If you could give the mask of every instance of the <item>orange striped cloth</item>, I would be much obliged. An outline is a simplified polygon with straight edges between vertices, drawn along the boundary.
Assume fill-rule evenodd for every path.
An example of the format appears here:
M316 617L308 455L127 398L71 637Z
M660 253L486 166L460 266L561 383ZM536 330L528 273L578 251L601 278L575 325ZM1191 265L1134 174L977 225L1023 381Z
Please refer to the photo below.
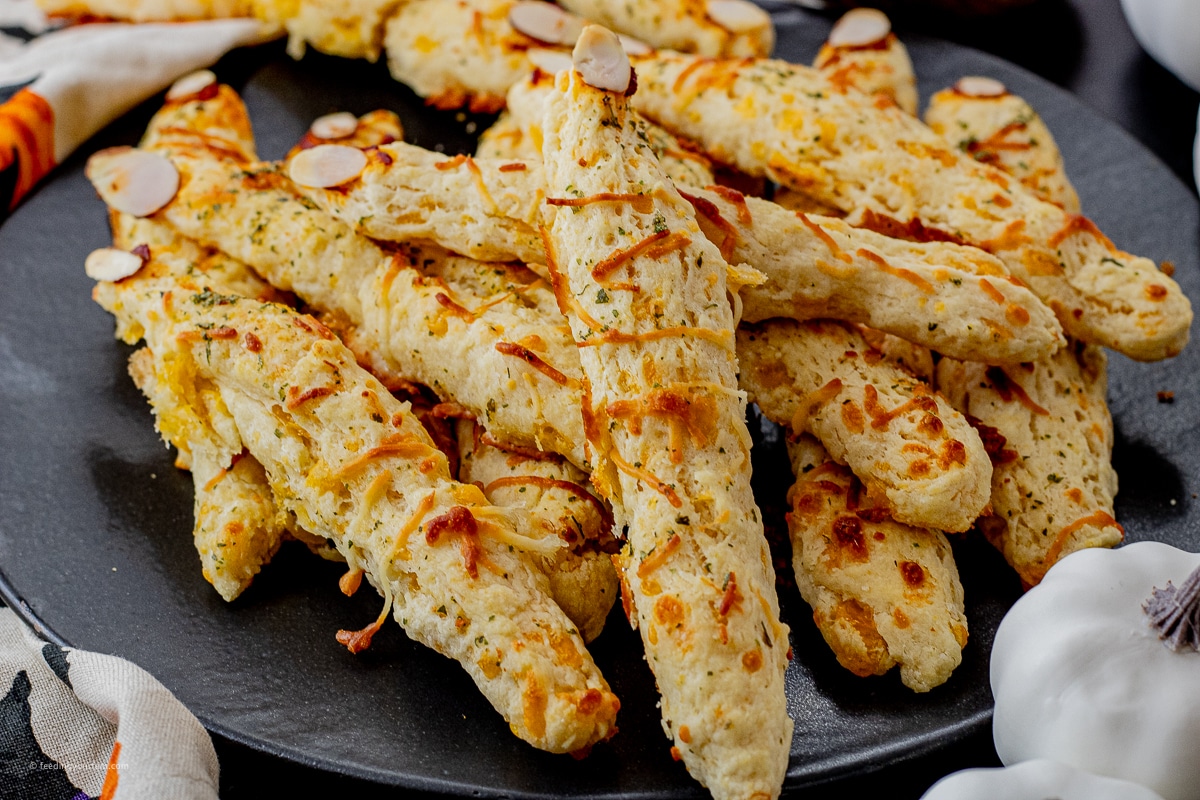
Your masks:
M187 73L212 64L232 48L266 41L282 34L280 26L249 18L137 24L115 22L79 24L56 28L31 0L0 0L0 222L43 177L100 129ZM10 36L5 31L16 31L20 36Z
M54 113L49 103L36 93L27 88L21 90L7 102L0 106L0 209L11 211L32 186L54 167ZM0 219L5 214L0 210Z

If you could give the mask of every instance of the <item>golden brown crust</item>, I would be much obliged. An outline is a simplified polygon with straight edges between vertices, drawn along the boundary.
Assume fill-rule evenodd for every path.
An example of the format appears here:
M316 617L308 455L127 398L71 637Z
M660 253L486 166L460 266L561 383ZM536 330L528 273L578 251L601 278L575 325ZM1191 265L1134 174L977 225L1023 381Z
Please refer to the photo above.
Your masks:
M918 97L915 74L906 48L893 33L888 33L883 41L864 46L834 46L826 42L821 48L813 64L833 85L845 88L851 87L874 97L893 103L907 114L916 115L918 108Z
M996 97L972 97L952 88L935 93L923 118L933 131L976 160L996 167L1013 175L1028 189L1042 199L1060 206L1070 214L1080 214L1080 202L1076 192L1066 175L1061 153L1051 133L1035 110L1024 99L1006 92Z
M1113 440L1112 421L1105 400L1107 383L1105 351L1095 346L1071 343L1053 356L1021 367L999 368L944 359L937 365L937 385L955 407L978 420L995 464L991 486L992 515L979 520L978 527L1003 554L1027 586L1035 585L1059 558L1084 547L1113 547L1123 540L1123 529L1112 516L1118 478L1110 463Z
M962 586L948 541L942 532L895 523L884 508L874 505L852 473L832 460L816 440L805 434L788 446L797 480L789 493L791 509L788 520L797 583L804 599L812 607L815 622L842 665L859 676L881 675L899 663L903 683L914 691L925 692L945 682L959 663L968 635Z
M639 89L634 98L640 112L672 131L701 143L712 158L803 191L850 213L850 222L897 235L961 241L993 252L1056 313L1071 336L1110 347L1138 360L1157 360L1178 354L1186 342L1193 311L1178 285L1150 260L1120 251L1087 220L1036 198L1006 174L950 149L946 142L916 120L894 108L877 109L859 93L844 93L813 70L777 61L708 61L688 56L659 54L637 60Z
M652 151L634 132L623 97L586 86L578 73L564 71L546 107L544 153L549 197L580 200L571 207L548 205L547 253L560 303L571 324L586 379L583 405L595 485L612 503L618 524L628 524L628 544L623 554L624 578L648 658L661 692L664 727L689 771L719 798L776 796L786 768L791 732L783 686L787 629L779 620L770 559L750 485L749 436L745 426L744 397L737 391L732 312L726 299L726 262L701 234L689 207L660 169Z
M549 598L547 581L522 550L545 551L549 543L521 535L525 517L517 510L491 507L478 489L450 479L447 463L411 412L355 363L354 357L323 325L283 307L185 287L172 276L153 273L97 288L97 300L115 312L135 317L153 351L170 352L199 380L212 383L226 406L247 449L267 470L275 495L307 530L333 540L353 569L361 570L382 593L408 635L459 661L518 736L540 748L556 752L574 752L610 735L618 703L594 665L573 625ZM339 638L354 650L363 647L384 617L373 625Z
M988 503L991 466L980 438L963 417L927 387L900 368L888 362L852 326L828 321L801 323L776 321L757 326L745 326L737 333L742 386L769 419L815 435L838 462L848 464L878 502L888 508L896 520L912 525L952 531L966 531Z
M617 551L611 512L589 487L587 474L555 454L530 454L503 448L470 419L460 419L456 427L460 458L459 477L462 482L479 484L489 500L498 505L525 508L544 535L559 537L565 544L553 557L539 560L550 580L551 595L576 626L588 644L600 634L619 591L617 579L609 554Z

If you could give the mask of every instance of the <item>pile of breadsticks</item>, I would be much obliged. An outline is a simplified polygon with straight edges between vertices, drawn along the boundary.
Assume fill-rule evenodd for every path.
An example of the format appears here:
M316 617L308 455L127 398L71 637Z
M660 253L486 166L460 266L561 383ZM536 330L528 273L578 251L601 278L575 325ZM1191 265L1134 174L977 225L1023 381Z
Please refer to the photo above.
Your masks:
M259 161L242 101L208 72L178 82L138 146L94 154L87 174L111 209L115 247L93 252L85 266L125 342L146 341L129 364L164 436L196 478L195 537L206 577L228 600L238 596L288 535L347 565L345 593L367 579L385 600L379 619L337 639L357 652L391 614L411 636L460 662L519 737L549 752L578 752L614 733L618 703L586 651L619 593L657 679L671 751L718 798L778 795L792 738L782 682L790 650L751 481L746 402L787 428L796 480L788 518L798 587L842 665L862 676L899 668L904 684L923 692L947 680L968 640L962 588L945 533L979 529L1030 586L1066 552L1119 543L1103 345L1143 361L1173 356L1186 344L1192 309L1174 281L1151 261L1121 251L1079 213L1053 140L1031 108L990 78L967 78L933 98L925 126L916 119L912 66L884 16L854 11L836 26L813 69L751 56L725 60L648 49L554 9L555 33L497 90L498 71L477 66L508 51L489 24L519 29L531 2L442 1L475 16L480 35L456 39L477 65L461 75L434 56L419 60L459 98L504 96L506 110L472 156L438 154L404 143L401 122L388 112L321 117L282 163ZM441 53L443 14L401 26L413 43L387 51ZM773 201L719 185L713 167L774 182ZM432 0L363 5L361 32L420 8ZM600 1L585 10L629 34L649 36Z

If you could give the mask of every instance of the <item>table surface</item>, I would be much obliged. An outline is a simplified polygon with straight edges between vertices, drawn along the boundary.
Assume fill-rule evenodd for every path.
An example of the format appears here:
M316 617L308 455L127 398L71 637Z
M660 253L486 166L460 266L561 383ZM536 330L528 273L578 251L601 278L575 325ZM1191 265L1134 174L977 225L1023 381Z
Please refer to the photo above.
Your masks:
M1122 15L1118 0L1040 0L1024 8L989 17L960 18L923 10L906 10L903 0L888 5L900 38L908 31L931 35L988 52L1026 68L1068 90L1105 117L1120 125L1153 151L1194 192L1191 158L1200 97L1141 51ZM225 800L244 800L261 797L264 786L272 786L272 795L318 796L323 793L352 795L363 800L417 796L413 793L328 773L270 756L219 737L213 737L222 767L220 793ZM955 745L826 787L810 788L794 793L809 800L831 799L848 791L885 791L894 800L915 800L939 777L964 767L1000 765L987 731Z

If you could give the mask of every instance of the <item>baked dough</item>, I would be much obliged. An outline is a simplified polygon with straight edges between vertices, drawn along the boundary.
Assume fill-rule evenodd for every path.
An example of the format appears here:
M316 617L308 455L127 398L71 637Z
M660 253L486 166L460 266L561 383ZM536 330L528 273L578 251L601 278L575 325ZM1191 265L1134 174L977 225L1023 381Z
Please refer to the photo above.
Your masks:
M525 552L552 553L559 540L529 538L528 517L516 509L490 506L478 488L451 480L446 459L408 408L356 364L353 354L317 321L280 306L188 287L153 274L97 287L97 300L110 309L119 298L121 313L133 316L156 357L180 362L181 372L214 387L235 423L242 442L266 470L276 497L304 528L333 541L354 572L366 577L385 597L384 612L373 626L339 636L353 650L361 649L386 618L388 609L411 637L458 661L518 736L538 748L554 752L575 752L610 735L619 704L593 663L576 628L550 599L548 580Z
M984 163L992 165L1014 176L1029 190L1042 199L1060 206L1071 215L1081 212L1078 195L1066 175L1061 153L1050 131L1035 110L1022 98L1006 91L996 96L970 96L953 87L934 94L923 118L931 129L959 150Z
M1102 348L1073 342L1050 357L1023 366L1002 368L942 359L937 367L937 386L955 407L978 420L995 464L991 485L992 515L979 520L978 527L1002 553L1027 587L1036 585L1051 566L1068 553L1087 547L1114 547L1123 540L1123 529L1113 517L1113 504L1118 478L1111 464L1114 427L1105 400L1107 386L1106 357Z
M764 57L770 54L774 46L775 32L769 16L761 11L757 14L747 10L738 15L747 18L737 26L719 24L720 8L714 15L710 11L710 3L703 0L658 0L654 2L630 2L626 0L560 0L562 6L579 15L623 34L627 34L651 46L712 57Z
M534 524L541 526L547 535L560 537L566 545L542 560L553 598L578 628L585 642L590 643L600 634L619 592L618 580L610 556L619 549L612 530L613 524L611 512L589 487L587 474L556 455L515 451L502 446L471 420L462 418L456 426L460 459L459 480L480 485L489 501L497 505L527 509Z
M778 320L755 326L743 326L738 332L738 352L741 365L740 384L770 420L816 436L838 463L847 463L864 484L870 496L902 523L951 531L967 531L988 503L992 469L982 441L964 418L926 386L876 352L856 329L844 323L817 321L802 323Z
M679 196L631 122L624 95L587 86L578 71L562 71L545 107L543 152L548 185L547 253L560 305L571 325L586 379L583 402L594 485L611 502L618 525L627 526L627 542L620 563L630 605L661 694L664 728L689 772L718 798L777 797L786 770L792 731L784 690L788 628L780 621L772 565L750 483L750 439L745 423L745 396L737 390L732 313L726 298L726 262L699 230L689 205ZM594 35L615 43L613 34L588 27L575 53Z
M797 479L789 494L791 510L787 517L796 579L802 597L813 609L814 621L842 665L858 676L881 675L898 664L902 682L916 692L926 692L945 682L961 660L968 633L963 590L950 546L943 532L899 524L862 493L862 486L848 468L836 464L814 438L805 435L787 445Z
M859 92L843 92L814 70L778 61L715 61L661 53L636 60L640 87L633 99L639 111L676 134L701 143L712 158L809 194L848 213L850 223L915 238L951 239L978 246L995 254L1056 313L1068 335L1106 346L1138 360L1157 360L1178 354L1186 343L1193 310L1177 284L1148 259L1121 252L1091 222L1033 196L1015 179L948 147L946 141L897 108L877 108Z

